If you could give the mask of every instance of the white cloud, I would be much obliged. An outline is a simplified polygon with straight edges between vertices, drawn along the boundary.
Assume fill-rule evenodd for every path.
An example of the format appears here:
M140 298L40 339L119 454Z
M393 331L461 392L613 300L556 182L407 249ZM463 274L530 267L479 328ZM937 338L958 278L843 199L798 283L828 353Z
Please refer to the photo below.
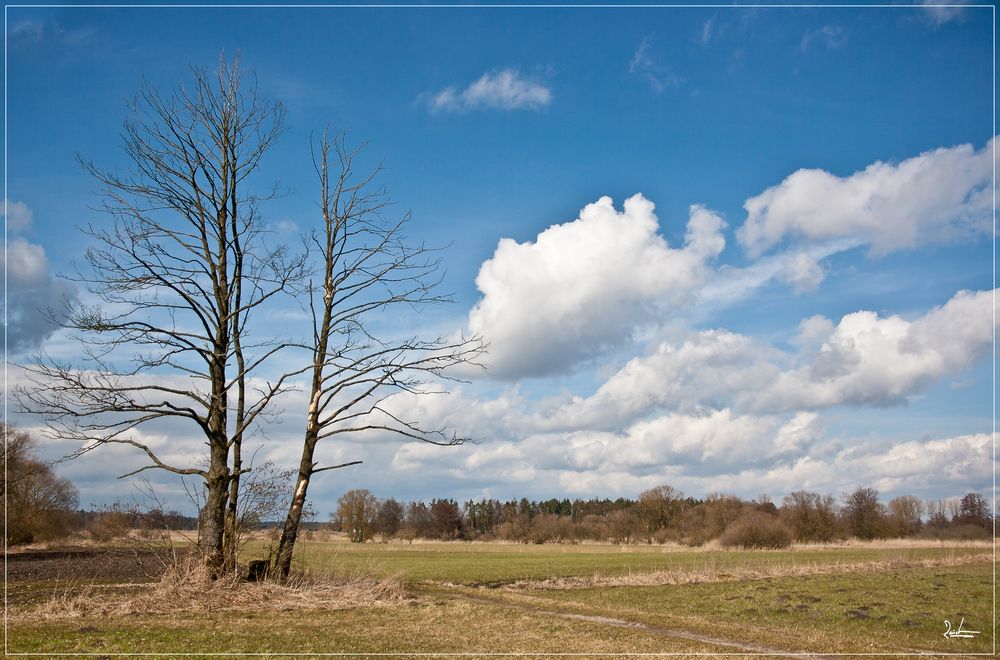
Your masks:
M293 236L299 232L299 228L295 221L285 218L269 224L268 228L280 236L285 237Z
M0 267L5 268L6 278L7 346L12 355L37 348L56 331L57 326L51 319L52 315L58 317L67 302L76 299L76 289L72 284L56 278L51 274L44 248L21 237L8 238L6 253L0 259ZM25 230L30 226L32 215L30 210L25 204L5 202L6 217L9 231Z
M778 279L792 287L797 294L815 289L825 278L826 272L819 260L804 252L800 252L790 256L787 267L778 273Z
M773 281L778 281L791 286L796 293L804 293L817 288L826 277L826 270L821 263L825 258L859 245L857 240L839 239L789 250L760 258L744 267L721 266L698 293L704 311L711 311L715 308L744 302L758 289Z
M832 321L820 315L815 315L801 321L799 325L799 332L795 340L798 345L806 349L810 349L815 350L833 334L835 327Z
M3 202L3 212L5 219L7 231L12 233L16 233L24 231L29 228L32 222L33 216L32 212L29 207L22 202L13 201L4 199Z
M538 376L565 372L582 361L628 342L638 327L658 317L667 306L683 304L711 272L707 264L724 249L723 221L717 214L699 206L691 207L684 248L671 248L659 233L653 203L638 194L626 200L620 213L607 196L585 207L577 220L547 228L532 242L519 243L511 239L501 239L492 258L483 263L475 282L483 296L469 314L469 328L485 336L490 344L486 360L491 374L500 377Z
M820 169L800 169L780 183L749 199L743 204L749 216L736 235L751 256L758 256L787 237L816 241L847 237L870 244L873 254L882 254L927 243L957 240L987 235L991 229L992 198L993 140L977 152L971 145L935 149L896 164L879 161L847 177L839 177Z
M991 437L984 433L937 439L906 440L898 442L825 438L824 425L816 412L797 412L789 417L740 415L726 409L698 415L668 414L631 425L621 431L581 431L531 434L522 439L487 442L446 454L416 442L399 446L391 463L391 470L412 471L458 484L485 482L503 492L594 496L635 495L642 490L667 482L695 496L718 490L752 497L764 491L778 497L801 488L839 495L861 484L874 486L885 493L914 493L923 495L960 494L986 484L991 474Z
M27 19L12 22L8 30L8 45L13 50L32 48L47 42L55 41L61 45L72 47L87 45L90 39L95 33L94 28L86 26L72 29L64 28L54 20L50 18L45 20Z
M993 291L973 292L961 291L946 304L913 321L908 321L898 316L880 318L875 312L861 311L844 316L819 350L808 356L807 364L793 371L784 373L772 386L760 392L757 400L760 407L773 410L787 405L811 408L843 404L866 405L887 405L901 403L936 380L964 369L988 353L992 343L995 307Z
M942 377L957 373L987 354L992 345L994 292L959 292L946 304L911 322L898 316L880 317L875 312L863 311L845 315L837 325L817 315L802 322L798 341L803 350L796 354L781 351L758 340L724 330L705 330L679 343L663 342L650 354L630 360L590 397L574 397L542 411L540 424L559 430L579 425L592 428L616 428L659 410L695 411L728 407L761 413L813 410L842 404L882 406L901 403Z
M738 415L727 409L697 415L669 414L637 423L617 432L584 430L559 433L536 433L519 440L482 443L449 456L450 469L471 476L486 474L496 475L499 480L518 480L533 469L536 473L564 470L579 472L623 472L640 473L669 466L686 466L695 472L734 469L738 466L770 463L777 457L791 453L798 454L820 435L813 430L814 417L807 413L785 420L779 417ZM396 469L422 469L440 460L443 456L426 445L408 443L397 450L393 463Z
M45 282L48 278L49 267L44 248L39 245L31 243L22 238L18 237L8 240L7 251L5 259L8 287L18 289L25 287L32 287Z
M753 468L730 475L720 475L707 480L706 486L709 490L726 487L725 484L737 484L748 493L764 490L773 493L787 493L793 490L804 489L839 495L850 491L860 485L876 487L885 496L892 493L939 497L944 493L958 495L986 486L992 475L992 439L989 433L981 433L940 439L903 441L898 443L854 443L830 456L806 456L762 470Z
M632 420L644 417L657 410L670 410L692 413L702 410L727 407L739 399L739 392L753 393L765 388L781 374L783 363L791 363L789 356L743 335L723 330L707 330L693 335L679 344L662 341L650 355L633 358L611 377L590 397L578 397L544 413L544 423L554 428L569 428L577 425L596 428L619 428Z
M817 443L822 438L823 426L817 413L813 412L798 412L788 421L779 428L774 439L772 454L798 455L804 450Z
M422 97L432 112L446 111L459 112L483 109L514 110L536 110L549 105L552 100L552 91L541 82L527 78L514 69L505 69L495 72L488 72L462 90L450 87L436 93Z
M678 87L684 80L672 72L655 58L651 52L652 42L651 37L645 37L641 41L629 63L629 72L643 78L652 88L656 93L661 93L672 87ZM706 23L705 34L710 34L711 25Z

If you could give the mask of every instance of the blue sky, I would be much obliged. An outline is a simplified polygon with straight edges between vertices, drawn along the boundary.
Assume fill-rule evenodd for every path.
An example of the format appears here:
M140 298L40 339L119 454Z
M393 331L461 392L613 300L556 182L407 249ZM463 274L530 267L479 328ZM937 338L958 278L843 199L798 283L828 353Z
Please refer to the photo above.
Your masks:
M87 246L76 226L96 220L94 183L81 171L76 154L110 168L123 165L118 134L126 105L142 78L165 87L185 80L188 65L214 66L222 52L256 71L262 91L288 107L288 129L263 169L291 192L264 209L269 221L302 230L314 221L315 180L308 154L310 135L329 124L367 142L365 162L384 164L383 181L400 209L414 213L410 235L447 248L445 286L457 302L421 315L416 323L433 331L481 331L492 343L489 373L432 402L400 400L398 406L478 437L479 445L442 450L377 437L326 448L327 458L366 459L363 468L327 476L315 493L320 512L349 486L400 497L616 496L668 482L695 496L715 490L779 496L802 487L837 494L862 482L892 494L950 497L991 484L992 207L990 185L993 127L993 10L988 7L954 9L900 6L888 8L573 8L47 9L7 8L7 258L9 302L20 310L8 330L12 362L40 348L71 355L69 340L35 321L31 303L73 292L56 279ZM82 460L61 469L80 485L82 501L104 502L129 491L107 468L134 462L127 452L109 450L105 458ZM296 454L296 399L288 399L283 423L269 432L261 454L286 463ZM183 460L197 455L197 440L186 428L155 429ZM414 320L378 319L387 332ZM39 419L18 416L18 423L37 428Z

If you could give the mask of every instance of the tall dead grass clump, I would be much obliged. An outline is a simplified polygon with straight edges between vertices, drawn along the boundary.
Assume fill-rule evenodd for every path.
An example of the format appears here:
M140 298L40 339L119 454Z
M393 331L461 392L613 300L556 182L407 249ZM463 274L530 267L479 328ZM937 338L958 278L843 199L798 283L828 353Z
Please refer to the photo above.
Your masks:
M149 614L218 611L222 610L253 611L328 609L345 609L405 601L409 598L400 575L381 577L366 572L337 577L323 575L295 574L283 583L271 581L247 582L235 576L213 580L209 571L195 556L168 567L158 582L144 585L121 585L140 588L130 593L117 594L86 587L75 595L60 594L26 614L46 618L68 618L84 616Z

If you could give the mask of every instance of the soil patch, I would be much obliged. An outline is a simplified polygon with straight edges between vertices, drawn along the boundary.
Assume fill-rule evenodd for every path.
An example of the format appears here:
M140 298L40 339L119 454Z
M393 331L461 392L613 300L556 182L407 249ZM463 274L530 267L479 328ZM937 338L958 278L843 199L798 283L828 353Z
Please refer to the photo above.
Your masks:
M7 567L7 578L9 582L63 581L94 581L139 582L157 580L167 568L167 563L162 560L162 555L150 549L87 547L63 547L55 548L9 552L6 557Z

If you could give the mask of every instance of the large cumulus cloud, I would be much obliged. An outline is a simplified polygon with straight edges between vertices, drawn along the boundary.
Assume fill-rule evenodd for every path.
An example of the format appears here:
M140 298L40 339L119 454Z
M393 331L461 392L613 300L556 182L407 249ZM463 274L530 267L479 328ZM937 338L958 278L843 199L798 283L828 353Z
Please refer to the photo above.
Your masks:
M475 282L483 296L469 314L469 329L485 336L491 345L487 363L492 375L500 377L542 376L564 373L581 362L627 342L639 326L657 318L664 307L686 303L711 272L708 264L724 249L723 219L703 206L692 206L683 247L673 248L660 234L653 203L638 194L626 200L620 212L608 196L586 206L576 220L547 228L532 242L519 243L511 239L501 239L492 258L483 263Z

